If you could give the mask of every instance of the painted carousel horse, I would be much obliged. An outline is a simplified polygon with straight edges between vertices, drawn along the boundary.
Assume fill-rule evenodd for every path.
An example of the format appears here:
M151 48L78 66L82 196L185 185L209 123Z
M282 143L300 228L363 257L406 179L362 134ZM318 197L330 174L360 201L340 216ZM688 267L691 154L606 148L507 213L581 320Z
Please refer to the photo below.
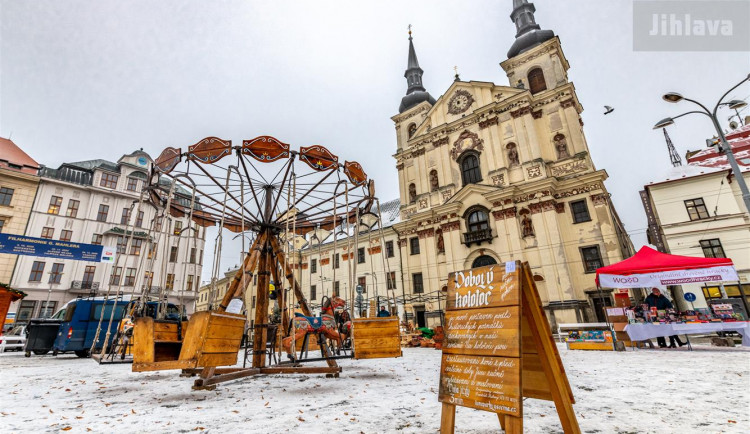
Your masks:
M291 344L293 340L296 341L308 334L322 335L327 338L335 342L340 346L342 341L342 337L337 328L334 312L336 308L345 306L346 302L337 295L332 298L324 297L321 309L321 317L313 317L305 316L300 313L295 313L294 324L295 334L287 337L282 340L282 346L290 357L294 356L291 350Z

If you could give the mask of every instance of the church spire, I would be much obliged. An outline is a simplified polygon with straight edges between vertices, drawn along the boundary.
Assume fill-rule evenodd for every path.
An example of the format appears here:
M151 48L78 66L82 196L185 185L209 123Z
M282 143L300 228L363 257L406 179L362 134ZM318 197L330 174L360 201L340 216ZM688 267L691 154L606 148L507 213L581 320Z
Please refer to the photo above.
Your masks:
M510 16L515 25L517 30L516 39L508 53L509 58L513 57L530 49L554 37L554 32L550 30L542 30L535 20L534 13L536 10L534 5L526 0L513 0L513 10Z
M411 25L409 25L409 48L407 66L404 75L407 81L407 89L406 96L403 97L399 109L399 114L424 101L428 101L429 103L434 105L436 101L425 89L422 82L422 76L424 72L420 67L415 50L412 36Z
M407 91L407 95L415 91L426 91L422 85L422 76L424 71L420 68L419 64L413 43L411 28L409 24L409 49L407 67L404 75L407 80L408 87Z

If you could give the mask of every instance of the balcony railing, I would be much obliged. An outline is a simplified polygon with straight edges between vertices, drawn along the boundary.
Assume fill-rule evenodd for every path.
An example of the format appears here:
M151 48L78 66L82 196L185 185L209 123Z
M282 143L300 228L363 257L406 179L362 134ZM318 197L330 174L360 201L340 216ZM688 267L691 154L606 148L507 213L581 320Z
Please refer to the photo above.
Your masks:
M491 229L487 228L464 233L464 242L468 247L473 243L480 244L485 241L492 241L492 236Z

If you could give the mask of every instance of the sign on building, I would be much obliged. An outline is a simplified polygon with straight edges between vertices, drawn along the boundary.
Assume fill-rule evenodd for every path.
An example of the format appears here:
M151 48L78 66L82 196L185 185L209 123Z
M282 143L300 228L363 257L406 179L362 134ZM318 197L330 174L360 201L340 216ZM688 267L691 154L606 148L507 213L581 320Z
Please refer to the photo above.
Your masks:
M0 253L52 258L96 262L101 262L114 263L116 252L116 248L112 246L106 246L47 239L0 233Z

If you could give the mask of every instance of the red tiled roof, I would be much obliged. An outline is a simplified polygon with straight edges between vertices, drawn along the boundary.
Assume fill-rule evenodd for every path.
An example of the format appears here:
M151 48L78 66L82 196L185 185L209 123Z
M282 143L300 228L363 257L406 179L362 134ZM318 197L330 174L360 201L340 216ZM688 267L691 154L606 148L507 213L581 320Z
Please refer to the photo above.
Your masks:
M0 167L7 169L35 175L38 171L39 167L39 163L32 158L13 142L11 140L0 137Z

